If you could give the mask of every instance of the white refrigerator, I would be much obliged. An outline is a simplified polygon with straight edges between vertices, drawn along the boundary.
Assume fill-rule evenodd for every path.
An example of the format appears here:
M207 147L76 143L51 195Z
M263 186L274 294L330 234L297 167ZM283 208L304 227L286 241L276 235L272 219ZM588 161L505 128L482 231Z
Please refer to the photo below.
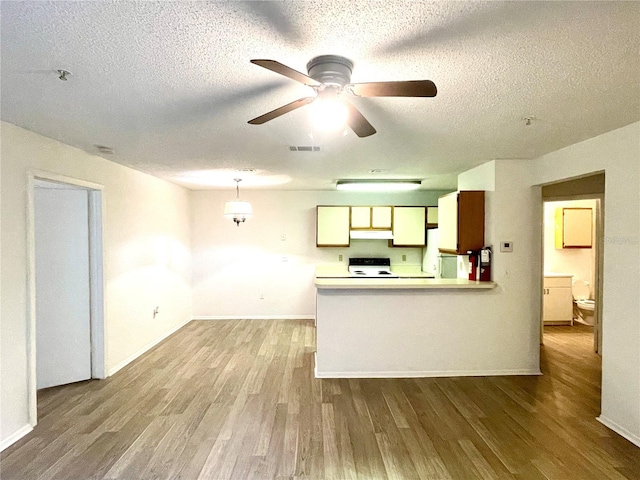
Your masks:
M441 254L438 250L438 229L427 229L427 245L424 250L422 270L427 273L431 273L437 278L457 278L458 274L457 256L449 254Z

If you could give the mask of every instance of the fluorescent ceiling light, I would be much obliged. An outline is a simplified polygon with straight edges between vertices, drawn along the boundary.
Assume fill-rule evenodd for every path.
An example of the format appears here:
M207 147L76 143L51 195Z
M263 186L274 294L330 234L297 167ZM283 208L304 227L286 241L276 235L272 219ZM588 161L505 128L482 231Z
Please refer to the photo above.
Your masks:
M360 191L403 191L419 189L421 185L421 180L338 180L335 187L339 190Z

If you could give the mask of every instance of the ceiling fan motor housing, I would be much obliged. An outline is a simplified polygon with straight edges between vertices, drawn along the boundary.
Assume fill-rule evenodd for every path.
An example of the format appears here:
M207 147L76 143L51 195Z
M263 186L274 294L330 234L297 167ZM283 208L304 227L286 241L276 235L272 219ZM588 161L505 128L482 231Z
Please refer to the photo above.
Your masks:
M307 65L308 75L315 80L327 86L336 86L341 88L345 85L349 83L353 67L353 63L349 60L341 56L333 55L324 55L313 58Z

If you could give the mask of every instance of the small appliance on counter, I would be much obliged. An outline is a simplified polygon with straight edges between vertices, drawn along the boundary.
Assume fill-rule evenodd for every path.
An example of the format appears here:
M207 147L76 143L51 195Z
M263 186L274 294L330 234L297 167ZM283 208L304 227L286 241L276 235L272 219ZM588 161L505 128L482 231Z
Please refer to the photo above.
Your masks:
M365 278L397 278L397 276L391 272L390 265L390 258L383 258L362 257L358 258L349 258L349 263L348 270L351 276Z

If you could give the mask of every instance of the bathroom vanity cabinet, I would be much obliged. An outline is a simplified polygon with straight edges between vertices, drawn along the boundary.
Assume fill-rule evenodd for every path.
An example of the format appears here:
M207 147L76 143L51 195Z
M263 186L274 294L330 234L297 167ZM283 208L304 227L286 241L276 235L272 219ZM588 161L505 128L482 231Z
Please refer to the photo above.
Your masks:
M573 307L572 284L572 275L565 275L557 274L555 275L545 275L543 285L543 319L544 325L573 325Z

